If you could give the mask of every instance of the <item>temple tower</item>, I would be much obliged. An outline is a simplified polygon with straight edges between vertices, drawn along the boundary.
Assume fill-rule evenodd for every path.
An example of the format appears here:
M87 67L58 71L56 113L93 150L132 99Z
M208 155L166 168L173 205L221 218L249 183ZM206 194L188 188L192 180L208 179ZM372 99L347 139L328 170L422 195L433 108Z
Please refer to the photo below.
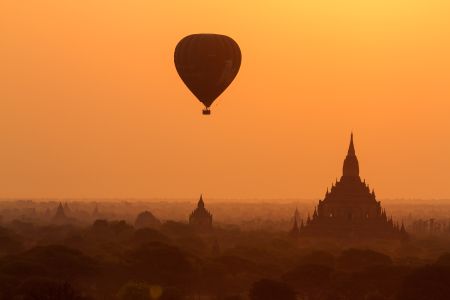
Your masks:
M70 222L69 221L69 219L65 213L64 208L61 202L60 202L58 206L55 214L52 219L52 223L58 224L62 224Z
M212 227L212 215L209 211L205 209L205 206L202 195L201 195L196 209L193 211L189 217L189 223L194 229L199 230L210 230Z
M359 238L401 238L406 232L401 232L402 230L394 226L392 221L388 220L385 210L382 209L380 202L376 200L375 191L370 189L366 182L361 180L359 173L359 163L356 154L354 143L353 134L351 134L349 147L347 153L343 166L343 172L339 181L332 185L331 190L327 189L324 199L320 200L314 211L312 218L307 220L306 225L300 229L299 236L318 237L329 237L340 238L344 237Z

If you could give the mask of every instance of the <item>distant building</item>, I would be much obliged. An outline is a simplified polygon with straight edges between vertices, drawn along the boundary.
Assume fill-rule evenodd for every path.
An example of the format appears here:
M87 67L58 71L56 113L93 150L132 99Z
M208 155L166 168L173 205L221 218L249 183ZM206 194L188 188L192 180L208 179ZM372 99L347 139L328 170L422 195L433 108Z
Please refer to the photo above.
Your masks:
M72 211L67 202L65 202L64 207L64 212L66 216L70 216L72 213Z
M377 201L374 190L370 191L369 186L359 177L359 164L356 156L352 133L348 152L343 167L343 174L339 181L332 185L331 190L326 192L324 199L319 201L318 205L315 209L311 219L309 215L305 225L299 229L299 235L306 237L360 238L397 239L407 238L407 234L403 225L401 227L393 222L392 217L388 218L385 210L381 207L381 203Z
M46 218L50 218L52 215L52 211L51 213L50 208L47 207L47 208L44 213L44 217Z
M421 219L415 220L412 224L411 230L415 233L417 234L424 235L422 234L431 235L445 233L450 232L450 225L447 224L448 222L444 220L437 220L433 218L425 220Z
M300 233L298 224L297 219L294 219L294 223L292 228L289 233L291 237L294 237L295 238L299 236L299 232Z
M52 219L52 223L58 224L62 224L69 223L70 219L66 216L62 203L60 202L58 206L55 214Z
M138 215L135 221L135 227L138 228L157 228L162 225L161 224L160 220L155 217L152 213L148 211L144 211Z
M301 231L299 229L300 215L297 207L294 213L293 222L293 226L289 233L291 237L293 237L295 238L299 236L299 232Z
M205 209L204 201L203 200L202 195L201 195L196 209L193 211L189 217L189 225L198 230L208 230L212 228L212 215L209 211Z
M93 220L100 219L108 219L108 215L103 211L101 210L99 204L97 203L93 203L95 204L94 208L91 213L90 216Z

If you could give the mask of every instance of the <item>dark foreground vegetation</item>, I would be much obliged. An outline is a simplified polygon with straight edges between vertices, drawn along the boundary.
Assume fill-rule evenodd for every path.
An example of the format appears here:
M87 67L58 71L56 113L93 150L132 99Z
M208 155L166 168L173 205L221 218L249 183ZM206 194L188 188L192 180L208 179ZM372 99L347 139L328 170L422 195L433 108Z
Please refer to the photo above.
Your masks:
M397 299L401 300L428 299L450 299L450 254L445 254L450 248L450 242L443 240L411 240L407 242L376 242L371 245L356 241L342 244L327 242L314 243L291 238L284 232L256 231L242 231L234 227L216 228L210 232L193 231L187 224L170 221L164 223L158 228L145 228L137 229L123 221L96 220L91 226L78 227L71 225L37 225L20 221L11 222L0 229L0 299L52 300L93 299L160 300L193 299L252 299L256 300L313 299Z

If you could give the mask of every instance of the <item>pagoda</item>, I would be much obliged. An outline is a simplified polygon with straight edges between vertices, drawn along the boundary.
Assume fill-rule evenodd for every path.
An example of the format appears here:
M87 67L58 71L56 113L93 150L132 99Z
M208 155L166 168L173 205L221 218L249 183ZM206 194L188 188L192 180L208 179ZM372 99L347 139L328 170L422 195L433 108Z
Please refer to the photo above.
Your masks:
M294 213L293 220L293 225L289 233L290 236L293 237L298 237L300 230L299 231L300 214L298 210L298 208L297 207Z
M60 202L56 210L56 212L52 219L52 223L57 224L64 224L69 222L70 220L67 216L64 210L64 208L61 202Z
M209 211L205 209L205 205L203 200L202 195L201 195L196 209L193 211L189 217L189 225L198 230L208 230L212 229L212 215Z
M393 222L392 217L388 218L386 212L382 207L380 201L377 201L374 189L370 190L369 185L362 181L359 175L359 163L356 155L353 138L353 134L351 134L349 149L343 165L343 173L339 181L332 185L331 190L327 190L324 199L320 200L314 211L312 217L308 216L305 225L299 229L299 236L308 237L317 237L371 239L403 239L408 237L403 225L401 227Z
M150 211L144 211L138 215L135 221L135 228L159 228L161 225L161 221L154 216Z

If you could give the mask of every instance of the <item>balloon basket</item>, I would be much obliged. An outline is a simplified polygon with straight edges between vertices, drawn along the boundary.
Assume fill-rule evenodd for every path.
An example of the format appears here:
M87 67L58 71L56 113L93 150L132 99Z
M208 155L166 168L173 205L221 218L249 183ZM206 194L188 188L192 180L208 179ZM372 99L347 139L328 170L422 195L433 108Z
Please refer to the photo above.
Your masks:
M211 112L207 107L205 110L204 108L202 112L203 114L204 115L210 115L211 113Z

